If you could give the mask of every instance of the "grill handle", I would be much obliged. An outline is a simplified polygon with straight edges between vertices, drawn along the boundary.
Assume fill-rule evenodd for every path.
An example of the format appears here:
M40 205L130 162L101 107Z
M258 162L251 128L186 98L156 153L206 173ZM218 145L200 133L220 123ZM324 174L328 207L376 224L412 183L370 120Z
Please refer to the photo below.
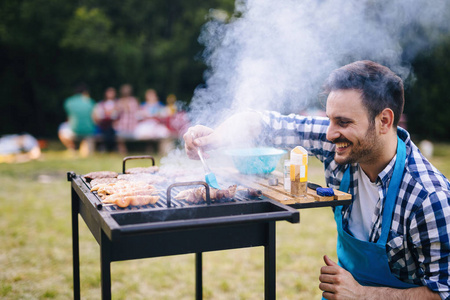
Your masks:
M202 185L205 187L206 191L206 201L207 205L210 205L211 203L210 193L210 189L209 185L205 182L201 181L193 181L191 182L180 182L171 184L167 189L167 207L170 208L171 206L171 192L172 188L179 186L185 186Z
M152 156L148 155L145 155L141 156L128 156L123 159L123 166L122 170L123 174L125 174L126 168L126 162L127 160L140 159L151 159L152 161L152 166L155 166L155 160Z

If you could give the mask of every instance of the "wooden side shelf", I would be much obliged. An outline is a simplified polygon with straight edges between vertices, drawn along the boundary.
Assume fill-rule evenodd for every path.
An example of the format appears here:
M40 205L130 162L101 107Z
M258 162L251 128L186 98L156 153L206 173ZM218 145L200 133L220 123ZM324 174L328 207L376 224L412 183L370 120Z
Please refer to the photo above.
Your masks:
M334 190L334 196L326 197L317 195L316 191L308 188L307 195L301 196L293 196L284 190L283 179L282 173L275 171L268 175L247 175L236 173L233 174L233 178L239 181L242 185L261 190L264 196L289 206L296 208L308 208L330 206L347 205L351 204L352 195L338 190ZM268 178L278 178L278 184L274 186L268 184Z

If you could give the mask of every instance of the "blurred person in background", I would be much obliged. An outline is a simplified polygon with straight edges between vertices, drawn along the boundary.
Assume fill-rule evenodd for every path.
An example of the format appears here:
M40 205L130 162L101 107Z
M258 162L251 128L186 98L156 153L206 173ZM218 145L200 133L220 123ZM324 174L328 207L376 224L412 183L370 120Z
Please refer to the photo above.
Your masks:
M94 109L93 118L98 127L99 132L103 143L104 150L110 152L115 150L116 146L116 133L113 127L113 122L117 119L118 113L116 106L116 89L112 87L108 87L105 92L105 99L101 101L96 104Z
M166 113L168 116L172 116L176 114L178 112L177 103L177 99L175 95L173 94L169 94L166 99Z
M25 133L20 134L15 134L2 136L0 139L0 163L4 163L25 162L34 159L38 159L41 155L41 151L38 140L29 134Z
M116 130L117 140L118 149L121 154L126 154L127 151L125 143L125 139L130 138L134 138L134 132L140 118L139 114L140 108L138 100L133 96L133 87L129 84L123 84L120 89L120 97L117 103L117 109L118 117L114 125L114 129Z
M67 147L69 151L74 152L76 148L75 143L76 141L81 140L79 150L80 148L80 154L84 157L93 152L94 144L93 135L95 131L95 125L92 116L95 104L94 100L90 98L88 86L82 82L75 89L75 94L64 101L64 108L68 117L68 121L60 125L58 135L62 143Z
M186 131L189 125L189 120L183 108L182 102L178 100L175 94L169 94L166 99L167 104L165 108L164 116L166 116L166 125L172 133L173 135L181 137Z
M159 100L157 93L154 89L148 89L145 94L145 103L141 106L141 111L143 119L137 126L135 131L135 135L136 139L144 140L147 139L162 139L170 137L170 131L165 124L165 116L163 115L165 111L165 107Z
M157 116L161 114L164 108L164 106L159 100L157 93L154 89L148 89L145 93L145 101L142 105L141 110L142 108L143 117L145 118L150 117Z

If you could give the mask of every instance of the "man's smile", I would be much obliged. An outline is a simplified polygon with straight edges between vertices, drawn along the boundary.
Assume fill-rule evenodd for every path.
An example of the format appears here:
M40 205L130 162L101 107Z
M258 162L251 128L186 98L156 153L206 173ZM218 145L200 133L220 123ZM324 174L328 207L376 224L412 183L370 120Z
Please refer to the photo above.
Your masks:
M336 143L336 150L339 152L341 152L347 149L350 145L350 143L346 142L338 142L340 143Z

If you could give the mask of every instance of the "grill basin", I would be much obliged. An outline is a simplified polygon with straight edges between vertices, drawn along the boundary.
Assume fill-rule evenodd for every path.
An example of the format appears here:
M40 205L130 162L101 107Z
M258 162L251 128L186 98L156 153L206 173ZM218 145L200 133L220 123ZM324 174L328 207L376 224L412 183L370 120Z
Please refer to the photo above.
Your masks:
M117 213L112 213L111 216L117 223L120 227L120 232L124 234L129 233L136 233L145 231L154 232L195 228L206 226L212 226L250 223L251 222L264 222L282 220L287 220L293 223L299 223L299 215L297 211L291 208L266 200L260 201L217 204L209 206L187 207L163 209L157 209L150 211L129 211Z

